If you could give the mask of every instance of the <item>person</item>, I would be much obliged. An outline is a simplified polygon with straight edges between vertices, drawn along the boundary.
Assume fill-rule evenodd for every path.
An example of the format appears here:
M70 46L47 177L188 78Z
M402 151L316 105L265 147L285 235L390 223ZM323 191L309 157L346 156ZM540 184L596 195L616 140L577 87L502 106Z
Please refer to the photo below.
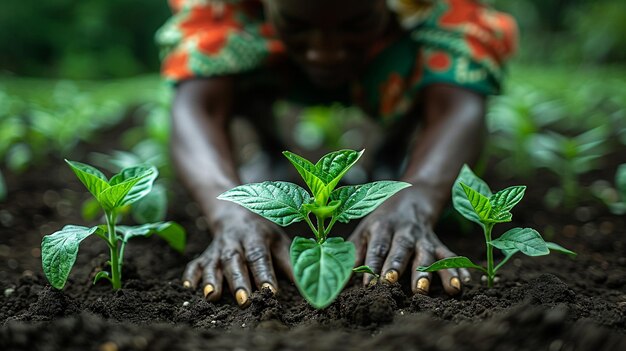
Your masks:
M433 229L440 213L449 200L450 189L462 164L476 162L485 138L485 107L487 95L499 93L505 62L516 49L516 23L511 17L475 0L170 0L174 15L156 34L163 51L162 75L176 86L172 112L172 155L181 179L194 196L208 222L213 239L206 251L187 265L182 283L189 288L202 287L206 298L215 302L222 294L224 277L240 306L247 306L253 288L268 288L274 292L278 287L274 264L291 276L288 252L289 239L279 227L239 206L215 199L219 194L241 184L229 128L233 115L248 107L252 121L265 136L262 144L273 152L280 148L271 135L272 123L265 110L256 108L255 99L291 98L310 103L329 101L347 101L358 106L381 125L388 137L381 150L392 156L402 180L412 184L362 220L349 238L357 247L357 264L364 262L388 281L396 282L405 271L410 270L412 292L425 294L429 293L431 274L416 271L416 266L427 266L436 260L455 255L438 238ZM438 271L444 290L451 295L458 294L470 275L464 268ZM366 274L363 284L368 284L372 278Z

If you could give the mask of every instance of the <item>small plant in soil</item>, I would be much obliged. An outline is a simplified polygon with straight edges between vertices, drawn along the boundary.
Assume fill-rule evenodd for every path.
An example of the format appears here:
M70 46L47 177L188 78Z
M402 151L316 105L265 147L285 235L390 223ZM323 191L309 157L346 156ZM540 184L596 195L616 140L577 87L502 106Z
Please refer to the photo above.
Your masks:
M181 253L185 248L186 234L182 227L173 222L166 222L150 223L137 226L117 225L120 210L149 194L153 184L158 175L157 169L152 166L136 166L126 168L108 180L102 172L92 166L78 162L65 160L78 178L95 198L105 214L106 224L90 227L74 225L67 225L60 230L52 234L44 236L42 243L42 259L43 271L52 286L58 289L62 289L75 262L80 243L89 236L95 235L105 241L110 251L110 259L107 263L110 267L110 271L99 271L94 278L94 284L101 279L108 280L114 289L120 289L123 258L126 245L131 238L138 237L146 237L156 234L166 240L169 245Z
M311 193L294 183L275 181L269 181L238 186L222 194L218 198L236 203L281 226L285 226L305 220L314 234L314 238L295 237L290 248L290 257L297 287L306 300L314 307L320 309L332 303L349 279L355 263L355 246L339 237L329 237L330 232L337 221L344 223L363 217L371 212L387 199L411 184L394 181L380 181L359 185L353 185L336 188L342 178L361 156L364 151L340 150L325 155L315 164L289 151L282 152L303 178ZM311 219L311 215L316 219L315 226Z
M353 268L353 272L357 273L361 273L368 274L372 275L374 278L372 281L373 285L379 281L380 275L374 272L370 267L366 265L364 265Z
M596 181L592 186L592 191L596 197L598 197L609 209L614 214L620 216L626 214L626 164L619 165L615 174L614 187L605 181Z
M487 268L483 267L473 263L469 258L461 256L446 258L438 261L427 267L421 266L416 269L422 272L432 272L444 269L455 268L468 268L477 269L485 273L487 277L488 287L492 288L496 273L512 256L519 252L529 256L540 256L549 254L551 250L574 256L577 254L553 242L545 242L540 234L536 230L529 228L515 228L506 232L496 239L492 239L492 230L495 224L499 223L510 222L512 218L511 209L523 198L526 186L512 186L493 194L487 184L473 173L468 166L464 165L452 188L452 198L454 208L467 219L479 224L483 229L486 244ZM504 257L498 265L494 266L493 248L501 249Z

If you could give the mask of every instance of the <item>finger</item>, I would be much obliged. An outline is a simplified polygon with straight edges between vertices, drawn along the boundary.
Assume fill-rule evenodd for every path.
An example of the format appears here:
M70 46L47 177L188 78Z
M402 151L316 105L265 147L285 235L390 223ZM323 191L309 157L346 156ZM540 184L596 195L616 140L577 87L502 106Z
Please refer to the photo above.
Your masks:
M460 268L459 270L458 268L460 279L461 277L461 282L465 284L471 281L471 275L468 269L464 268Z
M288 277L291 281L295 280L293 273L292 266L290 261L289 246L290 245L288 239L285 237L281 236L281 239L277 240L272 246L271 250L274 258L277 265Z
M365 262L372 270L375 273L380 274L383 263L388 253L390 248L391 234L388 228L384 227L381 225L373 225L370 230L370 240L368 241ZM362 282L367 286L373 278L370 274L365 274Z
M438 273L441 279L443 287L447 294L452 295L456 295L460 293L462 289L462 285L458 269L447 269L438 271ZM437 260L457 256L453 252L448 249L444 244L438 244L435 250L435 255Z
M256 285L259 290L263 288L269 288L274 294L277 288L277 280L274 271L270 254L267 243L260 240L249 240L244 242L244 248L246 260L254 278Z
M460 293L462 289L461 281L457 269L448 269L444 270L437 271L441 279L443 287L447 294L452 295L450 296L456 295Z
M406 268L415 246L415 241L411 235L412 227L406 227L395 233L389 252L382 269L383 277L389 282L394 283L398 281L398 279L403 273Z
M249 299L251 288L248 269L244 261L243 255L239 247L231 247L225 247L221 254L221 265L222 267L231 291L235 296L236 301L240 307L246 307L249 303Z
M199 257L188 263L184 271L183 276L183 287L189 288L196 289L199 281L201 277L202 268L200 264L203 258Z
M202 274L203 290L203 294L206 299L210 301L214 302L220 299L222 294L223 280L223 275L222 271L219 266L218 256L214 254L215 255L208 256L203 265Z
M430 249L425 245L418 242L416 245L416 255L413 261L412 268L412 272L411 285L413 293L416 294L417 293L427 295L429 292L431 279L432 277L431 273L417 271L417 267L422 266L428 266L434 262L434 257Z

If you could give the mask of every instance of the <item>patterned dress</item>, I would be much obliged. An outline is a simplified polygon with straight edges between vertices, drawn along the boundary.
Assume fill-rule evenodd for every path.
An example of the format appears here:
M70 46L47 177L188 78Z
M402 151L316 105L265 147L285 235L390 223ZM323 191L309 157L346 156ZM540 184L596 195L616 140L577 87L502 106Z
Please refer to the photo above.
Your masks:
M389 8L396 14L404 32L392 40L373 45L364 72L346 88L345 99L361 107L370 114L380 117L384 123L407 113L420 89L431 83L449 83L487 95L499 93L506 61L514 53L517 43L517 25L509 15L497 11L477 0L387 0ZM156 39L162 50L162 75L172 83L196 77L208 77L226 75L244 75L269 78L287 59L286 50L265 18L260 0L169 0L174 15L157 32ZM295 96L313 96L315 88L302 82L306 89L296 90ZM259 81L250 77L249 82Z

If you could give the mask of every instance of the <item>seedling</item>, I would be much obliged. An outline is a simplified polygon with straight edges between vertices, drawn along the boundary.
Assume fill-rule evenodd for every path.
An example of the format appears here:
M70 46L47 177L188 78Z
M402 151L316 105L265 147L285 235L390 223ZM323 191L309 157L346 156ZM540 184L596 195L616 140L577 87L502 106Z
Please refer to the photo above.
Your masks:
M526 186L512 186L493 194L486 183L474 174L468 166L464 165L452 188L452 198L454 208L467 219L479 224L483 228L487 251L487 268L483 267L473 263L469 258L461 256L446 258L438 261L427 267L421 266L416 269L422 272L432 272L444 269L455 268L468 268L477 269L485 273L487 277L488 287L492 288L496 273L513 255L519 252L529 256L540 256L549 254L551 250L573 256L577 254L553 242L545 242L541 236L536 230L529 228L515 228L506 232L496 239L492 239L492 230L495 224L499 223L510 222L512 218L510 211L524 196ZM504 259L494 267L493 248L500 249L504 255Z
M366 265L364 265L357 267L353 268L353 272L358 273L371 274L374 278L375 279L371 281L373 282L371 283L378 282L380 275L374 272L370 267Z
M151 165L156 167L160 175L160 179L155 181L150 192L140 200L119 210L122 213L129 213L135 222L140 224L164 221L168 206L169 171L168 167L168 159L164 156L166 153L165 146L156 141L151 139L147 139L134 146L131 151L114 151L109 155L101 153L93 153L90 155L93 163L111 172L117 172L123 169L139 164ZM102 211L97 199L91 198L83 202L82 211L83 219L89 221L94 219L101 215Z
M92 227L68 225L59 231L44 237L42 241L42 259L43 271L52 286L58 289L62 289L75 262L78 251L79 245L83 240L91 235L95 235L105 241L110 251L110 272L100 271L94 276L94 284L101 279L105 279L109 281L114 289L121 289L121 276L124 251L127 243L131 238L140 236L147 237L156 234L166 240L169 245L181 253L184 249L186 236L182 227L173 222L166 222L150 223L137 226L128 226L116 225L119 210L126 206L139 200L151 192L153 183L158 175L158 171L153 166L138 166L126 168L108 180L102 172L95 168L86 164L65 160L79 179L96 199L105 214L106 224Z
M597 181L591 186L592 191L609 209L614 215L622 215L626 214L626 164L619 165L615 174L615 183L614 188L609 182L603 181Z
M532 156L537 166L546 168L560 178L561 188L551 189L546 195L546 203L552 207L563 204L567 210L574 208L578 201L586 195L587 189L580 185L580 176L600 167L603 158L607 153L607 142L609 130L606 126L600 126L573 137L569 137L553 132L534 135Z
M283 153L303 178L311 193L296 184L287 182L271 181L242 185L221 194L218 198L236 203L281 226L285 226L305 220L316 238L295 237L290 248L290 257L297 287L306 300L314 307L320 309L332 303L349 279L355 263L355 246L339 237L329 237L330 232L337 221L344 223L363 217L371 212L387 199L411 184L394 181L380 181L359 185L345 186L335 189L341 179L362 155L363 151L342 150L326 154L315 164L293 153L287 151ZM316 220L316 225L310 220L311 213Z

